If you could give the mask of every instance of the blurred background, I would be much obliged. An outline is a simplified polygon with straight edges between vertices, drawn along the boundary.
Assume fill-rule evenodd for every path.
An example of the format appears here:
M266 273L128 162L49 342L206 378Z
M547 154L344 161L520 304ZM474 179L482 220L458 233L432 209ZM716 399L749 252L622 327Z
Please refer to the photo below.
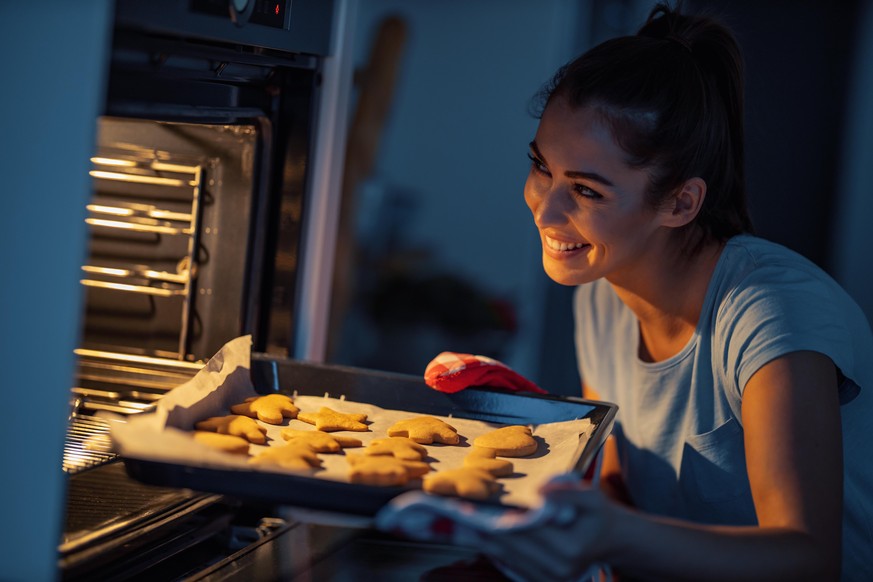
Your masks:
M574 358L570 288L551 283L541 268L539 240L521 194L528 167L525 151L538 122L529 111L530 99L559 66L595 44L612 36L635 33L655 2L634 0L477 0L430 2L423 0L365 0L358 5L355 23L355 79L343 191L344 196L327 361L421 375L430 359L443 350L482 354L500 359L555 394L579 394L579 379ZM750 1L702 0L685 3L688 11L709 10L736 31L747 65L747 168L753 218L758 234L801 252L841 282L871 317L873 310L873 280L869 258L873 243L866 221L873 216L871 163L873 159L873 15L870 1L850 0L838 3L789 0Z
M347 41L352 45L354 76L351 92L337 90L336 102L349 104L347 144L318 142L332 162L333 147L346 153L343 165L326 164L333 180L342 179L342 207L326 353L317 357L334 363L421 375L430 359L445 349L497 357L553 393L575 395L580 391L574 355L570 289L551 282L542 271L539 240L521 194L528 166L526 151L538 123L529 110L531 99L558 67L601 40L637 30L655 2L647 0L336 0L352 16ZM4 467L27 468L25 478L8 477L0 512L12 526L0 530L2 579L55 580L59 516L64 515L63 478L57 467L70 415L70 384L74 378L82 308L81 268L86 258L86 204L94 187L88 172L96 138L95 123L105 102L115 0L51 1L38 3L0 1L0 47L8 57L0 103L0 195L5 206L0 216L0 261L5 277L0 296L0 356L7 393L28 405L0 423ZM747 60L747 166L753 218L759 234L804 254L834 276L873 318L873 235L869 226L873 205L873 0L845 0L829 3L806 0L696 0L685 7L713 11L735 30ZM294 330L283 328L280 357L290 355ZM323 123L328 139L343 135L344 124ZM334 58L334 87L349 79ZM329 268L330 252L326 250L309 264ZM333 182L319 175L320 193L333 191ZM321 113L333 120L337 111L329 101ZM166 0L175 7L190 7L194 0ZM7 576L12 567L41 575ZM128 2L146 11L158 3Z

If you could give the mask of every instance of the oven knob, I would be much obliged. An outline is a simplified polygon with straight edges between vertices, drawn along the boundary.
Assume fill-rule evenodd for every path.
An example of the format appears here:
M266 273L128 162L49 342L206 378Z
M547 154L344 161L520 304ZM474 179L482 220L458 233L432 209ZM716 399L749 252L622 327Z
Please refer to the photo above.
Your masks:
M229 0L229 8L231 19L237 26L242 26L246 24L253 11L256 0Z

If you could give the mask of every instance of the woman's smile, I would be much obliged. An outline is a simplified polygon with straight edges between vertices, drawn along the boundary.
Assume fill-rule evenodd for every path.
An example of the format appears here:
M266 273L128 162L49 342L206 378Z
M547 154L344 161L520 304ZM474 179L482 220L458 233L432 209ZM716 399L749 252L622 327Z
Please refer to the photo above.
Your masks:
M561 259L568 258L587 251L591 245L587 243L577 242L571 242L561 241L544 234L543 237L544 243L544 250L550 255L556 258Z

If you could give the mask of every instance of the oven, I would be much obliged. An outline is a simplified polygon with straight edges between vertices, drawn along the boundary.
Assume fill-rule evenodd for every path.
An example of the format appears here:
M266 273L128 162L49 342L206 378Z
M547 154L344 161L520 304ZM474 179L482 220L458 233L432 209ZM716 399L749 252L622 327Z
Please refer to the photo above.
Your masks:
M343 107L351 74L336 36L351 19L347 2L324 0L119 0L115 2L104 104L96 122L97 140L88 168L93 189L84 213L89 243L79 274L83 297L81 324L63 461L66 484L66 504L59 553L61 579L171 579L190 576L280 531L296 529L276 516L276 507L241 502L225 496L143 484L130 478L110 445L109 426L151 408L168 391L190 379L226 341L250 333L255 351L278 358L312 353L311 340L318 337L316 313L325 258L331 256L331 206L341 178L334 169L343 143Z

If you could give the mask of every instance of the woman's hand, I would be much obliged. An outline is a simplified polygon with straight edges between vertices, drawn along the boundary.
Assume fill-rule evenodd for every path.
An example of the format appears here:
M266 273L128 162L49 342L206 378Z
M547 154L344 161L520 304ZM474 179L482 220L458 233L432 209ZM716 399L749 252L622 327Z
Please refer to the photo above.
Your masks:
M621 511L618 505L608 499L598 488L576 481L561 478L548 483L542 490L546 503L553 504L555 511L550 519L535 528L490 533L482 550L492 558L527 580L576 580L594 564L600 561L603 552L610 544L610 529Z

